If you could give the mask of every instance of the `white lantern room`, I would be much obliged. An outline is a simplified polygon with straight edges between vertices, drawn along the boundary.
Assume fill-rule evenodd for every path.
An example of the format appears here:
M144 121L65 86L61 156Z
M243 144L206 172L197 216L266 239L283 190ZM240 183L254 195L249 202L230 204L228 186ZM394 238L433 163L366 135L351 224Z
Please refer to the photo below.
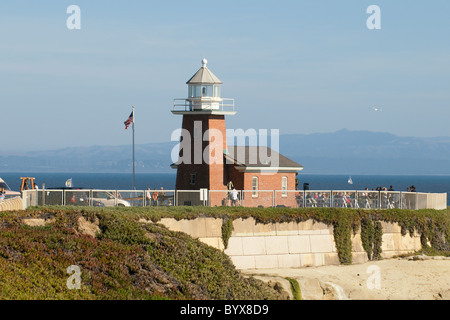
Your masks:
M174 99L174 109L171 111L175 114L198 113L204 113L230 115L234 115L234 99L229 99L221 98L221 87L222 83L219 78L210 71L207 66L207 59L202 59L202 67L187 81L188 89L188 98L182 98Z

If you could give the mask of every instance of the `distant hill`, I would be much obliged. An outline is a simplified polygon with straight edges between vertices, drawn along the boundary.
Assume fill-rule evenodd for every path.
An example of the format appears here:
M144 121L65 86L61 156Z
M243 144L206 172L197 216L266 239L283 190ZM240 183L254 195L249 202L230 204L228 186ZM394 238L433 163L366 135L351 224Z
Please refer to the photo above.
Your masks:
M132 149L131 145L120 146L102 146L80 147L70 147L56 150L36 151L19 154L0 155L0 172L21 172L25 171L34 172L84 172L115 173L130 172L132 165ZM171 161L171 151L176 142L168 143L152 143L135 145L136 172L146 173L159 172L174 172L170 167Z
M304 173L343 174L450 174L450 137L423 138L411 137L401 137L387 133L342 130L332 133L328 133L301 135L297 134L280 136L280 152L305 166Z
M280 153L305 166L303 173L321 174L450 174L450 137L423 138L411 137L401 137L388 133L342 130L332 133L280 135ZM0 153L0 172L109 172L113 173L130 172L132 163L131 158L131 145L124 146L107 146L73 147L55 150L21 153ZM177 142L154 143L135 145L136 173L173 172L171 168L171 151Z

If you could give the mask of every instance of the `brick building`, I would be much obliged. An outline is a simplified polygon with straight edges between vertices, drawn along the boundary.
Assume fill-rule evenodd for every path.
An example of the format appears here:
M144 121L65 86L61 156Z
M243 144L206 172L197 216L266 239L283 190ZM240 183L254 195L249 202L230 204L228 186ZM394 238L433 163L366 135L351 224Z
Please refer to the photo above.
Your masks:
M212 206L229 204L229 191L232 185L236 190L245 190L240 195L240 203L245 206L259 206L268 207L274 204L289 206L295 206L296 173L304 167L267 147L248 146L244 147L228 146L226 133L225 116L235 115L234 100L221 98L220 92L222 83L206 66L207 62L204 58L201 67L187 83L188 87L188 98L175 99L172 114L183 115L179 160L171 166L177 170L176 189L186 191L178 193L178 204L195 205L201 203L197 192L188 192L203 189L210 190L208 202Z

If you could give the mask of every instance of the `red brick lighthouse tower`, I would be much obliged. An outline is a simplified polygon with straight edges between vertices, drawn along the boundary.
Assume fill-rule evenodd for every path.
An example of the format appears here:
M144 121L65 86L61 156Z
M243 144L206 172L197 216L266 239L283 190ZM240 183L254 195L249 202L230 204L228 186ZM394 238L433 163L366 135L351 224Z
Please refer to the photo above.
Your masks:
M199 190L204 188L210 190L222 190L225 192L211 192L208 201L211 206L221 205L227 189L227 176L225 171L224 154L228 153L227 148L225 115L235 115L234 100L221 98L221 87L222 83L207 67L207 60L203 59L201 68L187 81L188 89L188 97L174 100L173 114L182 115L182 131L181 135L179 159L172 167L177 169L176 190ZM200 204L199 193L189 192L178 192L178 205L195 205Z

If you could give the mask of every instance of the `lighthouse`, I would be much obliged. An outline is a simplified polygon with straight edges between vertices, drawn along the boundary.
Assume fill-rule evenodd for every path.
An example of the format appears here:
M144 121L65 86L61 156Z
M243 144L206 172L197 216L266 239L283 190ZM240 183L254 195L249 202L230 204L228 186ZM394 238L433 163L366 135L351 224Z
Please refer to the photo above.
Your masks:
M188 91L187 98L180 98L174 99L172 114L182 116L182 121L178 160L170 166L177 170L176 182L177 198L177 205L197 205L208 204L212 206L230 205L230 189L234 187L241 192L239 201L240 205L269 207L275 204L292 207L296 205L295 193L297 172L303 169L301 165L266 146L228 146L225 121L225 116L232 116L236 114L234 99L220 97L222 82L207 66L207 60L203 58L201 68L187 81ZM198 194L201 189L209 189L208 200Z
M180 142L180 148L179 161L171 166L177 169L176 190L198 190L202 189L215 190L227 190L228 181L224 171L224 154L228 153L227 146L225 116L236 115L234 99L221 98L221 90L222 82L207 66L207 60L203 58L201 67L186 83L188 87L187 98L180 98L174 99L172 114L182 116L182 136ZM179 204L196 205L196 199L186 191L184 195L179 193ZM208 200L211 205L220 205L222 196L217 195L217 200L213 194Z

